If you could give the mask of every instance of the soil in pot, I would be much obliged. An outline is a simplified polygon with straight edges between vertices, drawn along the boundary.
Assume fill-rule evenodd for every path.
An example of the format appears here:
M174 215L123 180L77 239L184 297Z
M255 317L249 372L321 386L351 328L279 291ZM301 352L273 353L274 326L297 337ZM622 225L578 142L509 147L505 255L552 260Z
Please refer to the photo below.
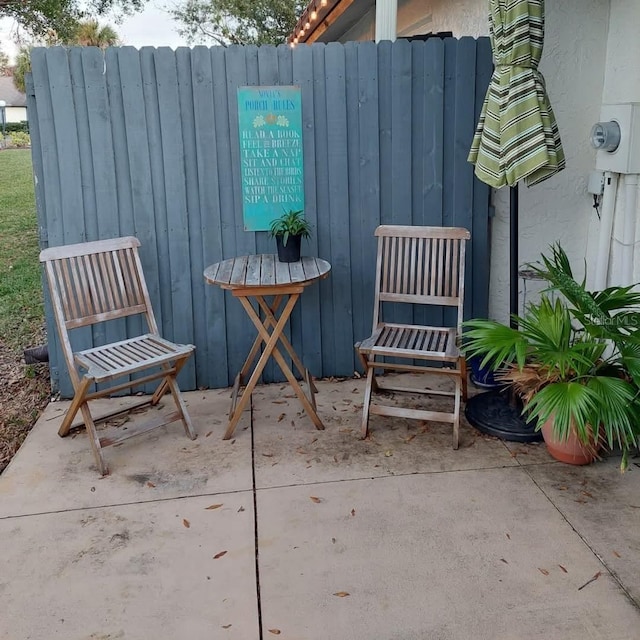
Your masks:
M299 236L289 236L286 245L283 244L283 236L276 236L276 242L279 261L287 263L296 262L300 260L301 250L301 241L302 237L298 235Z
M541 429L547 448L551 456L562 462L575 465L583 465L593 463L598 457L599 444L594 435L592 442L586 444L581 441L573 429L567 440L559 440L555 437L553 429L553 417L552 417L544 423Z

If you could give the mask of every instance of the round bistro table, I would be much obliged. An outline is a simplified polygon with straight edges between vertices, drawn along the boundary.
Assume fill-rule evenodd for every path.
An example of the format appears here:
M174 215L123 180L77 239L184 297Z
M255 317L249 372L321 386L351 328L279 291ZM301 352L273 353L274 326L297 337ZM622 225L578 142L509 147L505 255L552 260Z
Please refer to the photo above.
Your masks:
M302 257L300 261L291 263L280 262L274 254L258 254L232 258L211 265L204 270L204 281L230 291L240 302L257 330L258 334L244 363L234 382L228 425L223 439L231 437L269 358L273 356L299 399L305 411L318 430L325 429L316 411L315 394L317 390L310 374L295 351L283 331L296 304L304 289L315 282L328 276L332 266L327 261L312 257ZM308 395L302 388L278 348L278 342L282 345L308 388ZM264 342L264 349L252 371L251 367ZM251 371L245 387L244 382ZM266 297L272 298L271 302L266 301Z

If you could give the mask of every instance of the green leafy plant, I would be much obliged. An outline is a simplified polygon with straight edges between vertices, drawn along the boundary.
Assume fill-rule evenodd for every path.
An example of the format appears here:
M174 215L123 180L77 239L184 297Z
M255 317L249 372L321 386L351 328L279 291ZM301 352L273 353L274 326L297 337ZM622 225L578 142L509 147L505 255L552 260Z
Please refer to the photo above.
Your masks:
M523 401L523 412L536 423L538 430L552 416L554 421L554 436L560 440L566 440L573 429L582 443L589 445L598 429L609 448L619 445L623 452L621 470L626 469L629 449L636 446L640 432L640 313L637 306L640 302L640 294L631 287L613 287L597 292L587 291L585 284L574 279L566 254L558 244L551 248L550 258L543 256L541 262L530 266L550 284L538 303L528 305L522 317L515 316L517 330L487 319L474 319L466 322L464 354L482 358L482 365L497 371L497 377L513 388ZM549 290L558 294L553 301L548 294Z
M16 147L26 147L30 146L30 134L23 132L13 132L8 135L9 141L11 146Z
M285 247L290 236L300 236L304 238L309 238L311 234L311 227L303 215L303 210L294 211L290 210L280 217L272 221L269 232L272 237L282 237L282 242Z

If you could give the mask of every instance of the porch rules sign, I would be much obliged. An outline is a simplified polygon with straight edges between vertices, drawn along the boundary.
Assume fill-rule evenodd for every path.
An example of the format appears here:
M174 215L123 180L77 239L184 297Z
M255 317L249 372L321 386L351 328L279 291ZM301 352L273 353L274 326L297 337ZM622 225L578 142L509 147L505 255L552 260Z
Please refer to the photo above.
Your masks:
M304 210L304 188L302 130L301 95L300 87L292 86L257 87L238 87L238 105L239 139L244 227L246 231L263 231L269 229L271 221L291 210Z

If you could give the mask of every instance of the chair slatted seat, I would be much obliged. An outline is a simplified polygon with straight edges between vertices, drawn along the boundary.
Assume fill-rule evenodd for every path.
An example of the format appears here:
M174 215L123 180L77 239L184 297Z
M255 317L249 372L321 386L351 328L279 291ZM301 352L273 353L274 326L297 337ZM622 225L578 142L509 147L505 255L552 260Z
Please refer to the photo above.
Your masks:
M194 440L196 436L176 379L177 375L196 348L192 345L174 344L159 335L138 253L139 241L133 236L44 249L39 260L44 263L57 328L65 360L74 390L74 396L58 432L60 436L67 436L78 410L82 415L99 470L104 475L109 472L101 448L180 419L188 436ZM128 408L127 412L145 406L157 405L163 395L170 390L177 410L166 416L157 417L116 437L98 437L96 425L124 412L120 411L94 419L89 406L90 401L156 380L161 381L151 396ZM145 320L148 333L79 351L73 351L71 333L76 329L138 315ZM98 383L113 382L119 379L124 381L94 391L90 390ZM140 377L129 377L142 372L148 372Z
M449 422L453 424L453 447L458 448L460 409L460 398L466 399L466 365L458 347L462 329L464 286L465 243L471 236L466 229L459 228L383 225L375 230L378 241L373 326L371 336L354 345L367 375L362 420L362 437L367 437L369 413L391 416ZM455 327L443 327L383 322L383 307L387 303L400 303L441 307L456 307L457 321ZM451 395L454 399L454 408L452 413L403 408L372 401L372 393L377 391L396 391L437 395ZM454 381L455 391L424 390L383 383L376 377L376 370L392 370L450 376ZM427 362L444 363L442 367L428 366Z

